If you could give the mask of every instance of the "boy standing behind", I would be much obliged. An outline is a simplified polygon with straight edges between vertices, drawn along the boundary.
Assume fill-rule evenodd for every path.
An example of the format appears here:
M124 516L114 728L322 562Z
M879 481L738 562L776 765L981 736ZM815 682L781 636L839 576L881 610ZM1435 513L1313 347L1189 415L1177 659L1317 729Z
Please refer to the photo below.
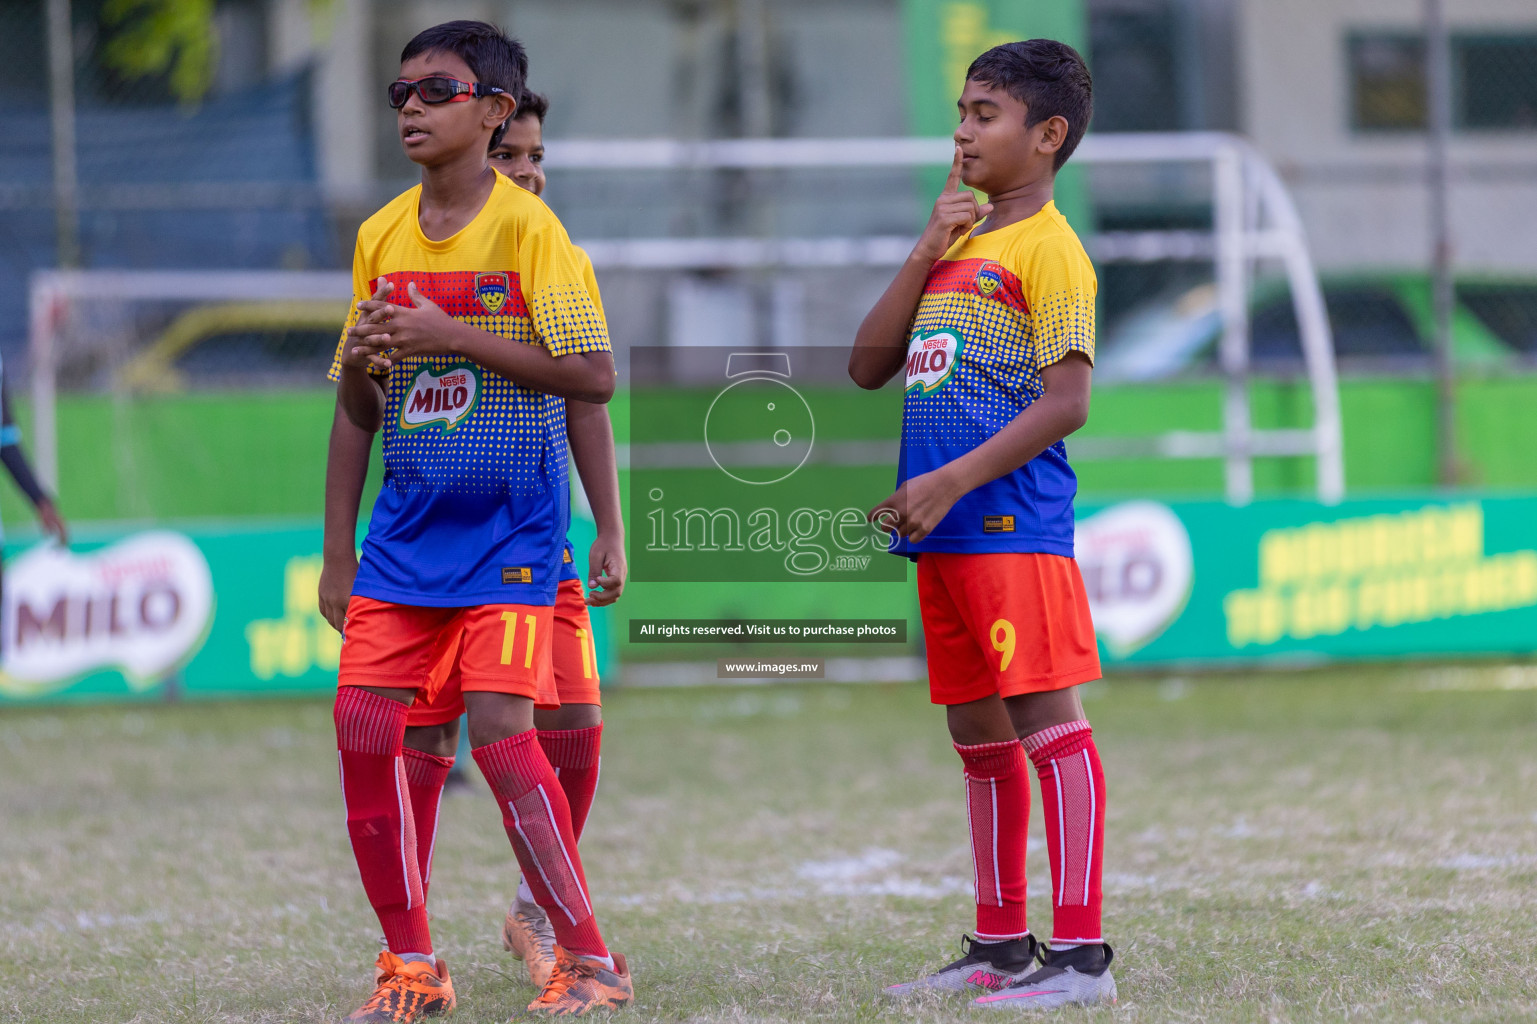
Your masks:
M567 436L598 530L588 556L588 592L584 602L581 582L568 539L556 605L553 665L558 706L537 705L534 718L540 741L570 802L574 836L579 843L601 771L602 709L592 627L586 607L611 605L621 595L627 568L612 427L606 405L566 400ZM489 154L490 164L525 190L541 197L546 183L542 129L549 105L546 97L525 88L514 116ZM522 880L507 912L501 933L504 946L527 965L533 983L542 987L555 965L554 938L547 915L534 899L527 882ZM578 246L576 252L595 303L602 305L591 261Z
M871 520L893 529L892 551L916 560L932 702L945 705L950 735L964 765L976 893L976 937L963 940L964 957L921 979L887 989L891 996L926 990L974 991L978 1005L1039 1009L1116 1000L1109 966L1113 953L1101 936L1101 883L1105 797L1103 772L1076 686L1101 677L1094 632L1074 552L1073 499L1077 485L1061 440L1087 418L1094 347L1095 273L1078 239L1052 202L1053 178L1081 139L1092 112L1092 82L1081 56L1063 43L1040 39L997 46L972 62L960 101L955 156L947 185L910 257L858 330L849 373L859 386L874 390L905 370L904 422L897 491L871 511ZM1050 949L1042 948L1025 924L1025 857L1029 815L1028 758L1041 780L1055 915ZM989 195L981 206L962 183Z
M536 900L549 916L558 943L556 968L532 1010L560 1016L629 1002L633 992L622 956L610 955L594 919L565 795L533 729L534 698L550 690L553 613L569 513L563 397L601 404L613 393L613 364L605 325L566 233L546 206L487 166L486 151L516 106L528 65L520 45L484 22L451 22L425 31L408 43L389 95L407 156L423 167L422 182L364 222L354 261L356 307L332 368L340 415L365 432L382 430L386 473L347 610L335 715L348 830L365 889L387 936L375 993L348 1021L409 1021L454 1009L452 984L430 938L402 742L409 707L419 694L430 701L456 661L475 759L501 806L504 826Z

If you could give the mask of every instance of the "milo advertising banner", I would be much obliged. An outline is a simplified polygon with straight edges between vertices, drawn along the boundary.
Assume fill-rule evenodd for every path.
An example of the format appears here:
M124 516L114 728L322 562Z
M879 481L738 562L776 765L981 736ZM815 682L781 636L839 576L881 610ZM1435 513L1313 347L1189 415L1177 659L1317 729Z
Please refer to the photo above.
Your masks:
M215 698L290 693L328 693L335 689L341 638L317 612L317 587L322 567L320 525L220 525L184 529L158 528L135 531L83 528L68 551L50 542L38 543L6 558L1 619L5 656L0 672L0 703L58 700ZM604 670L609 652L605 616L594 613L594 645ZM573 523L572 540L583 560L594 531L590 520Z
M264 691L320 691L334 687L341 639L318 614L315 597L320 567L321 530L313 527L240 529L223 527L128 532L84 530L68 552L51 543L36 544L5 564L3 618L5 658L0 676L0 697L7 700L229 696Z
M1286 665L1350 659L1497 657L1537 652L1537 497L1351 501L1331 508L1309 501L1262 501L1239 509L1220 502L1164 503L1146 500L1079 508L1077 551L1107 667ZM206 698L329 692L335 687L341 640L315 608L322 536L318 525L84 531L69 551L38 543L7 559L1 621L6 655L0 677L0 704L63 700ZM855 621L870 614L869 588L910 584L807 584L819 588L819 612ZM686 607L649 607L639 586L624 609L629 616L725 614L708 588ZM609 616L593 614L596 645L606 678L612 678ZM578 521L572 535L579 559L592 539L591 521ZM751 607L756 616L784 613L766 596Z
M1352 501L1331 508L1307 501L1262 501L1240 509L1216 502L1166 505L1145 500L1080 510L1076 548L1107 665L1220 664L1257 661L1292 663L1340 659L1432 658L1524 654L1537 650L1537 497L1470 498L1456 499Z

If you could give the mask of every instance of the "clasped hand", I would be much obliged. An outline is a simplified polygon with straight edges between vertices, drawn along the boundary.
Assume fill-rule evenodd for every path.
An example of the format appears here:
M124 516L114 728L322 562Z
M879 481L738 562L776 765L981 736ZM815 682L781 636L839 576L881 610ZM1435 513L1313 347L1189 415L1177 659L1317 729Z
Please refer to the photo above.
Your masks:
M408 283L407 292L413 306L403 307L386 300L394 285L383 281L372 298L359 303L360 318L347 332L347 341L344 347L343 362L380 372L388 372L395 361L414 356L430 356L447 354L452 350L451 334L455 321L418 290L414 282Z

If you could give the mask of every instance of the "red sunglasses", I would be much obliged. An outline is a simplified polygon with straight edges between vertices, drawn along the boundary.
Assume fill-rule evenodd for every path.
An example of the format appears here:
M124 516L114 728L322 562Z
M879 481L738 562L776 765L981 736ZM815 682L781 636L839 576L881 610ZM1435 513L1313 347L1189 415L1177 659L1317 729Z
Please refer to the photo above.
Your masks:
M388 101L391 108L399 109L405 105L414 90L424 103L433 105L506 93L504 89L479 83L469 83L443 76L430 76L415 80L396 80L388 85Z

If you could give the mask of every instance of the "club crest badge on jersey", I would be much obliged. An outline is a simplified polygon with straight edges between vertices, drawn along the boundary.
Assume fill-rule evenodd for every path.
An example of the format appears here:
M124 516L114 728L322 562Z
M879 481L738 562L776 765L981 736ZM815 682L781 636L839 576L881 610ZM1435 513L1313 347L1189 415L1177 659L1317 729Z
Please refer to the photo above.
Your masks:
M475 279L476 295L483 308L491 315L496 315L505 307L510 296L509 274L503 272L489 272L478 274Z
M997 262L987 262L978 270L975 282L979 294L984 298L990 297L1003 284L1003 269Z
M952 376L964 345L963 337L953 330L943 329L915 335L909 343L906 367L906 381L905 388L908 393L928 394L941 388Z
M468 417L477 405L481 390L479 371L472 365L459 365L438 371L427 365L419 371L401 404L398 425L400 430L410 432L435 423L442 423L444 431L451 431Z

